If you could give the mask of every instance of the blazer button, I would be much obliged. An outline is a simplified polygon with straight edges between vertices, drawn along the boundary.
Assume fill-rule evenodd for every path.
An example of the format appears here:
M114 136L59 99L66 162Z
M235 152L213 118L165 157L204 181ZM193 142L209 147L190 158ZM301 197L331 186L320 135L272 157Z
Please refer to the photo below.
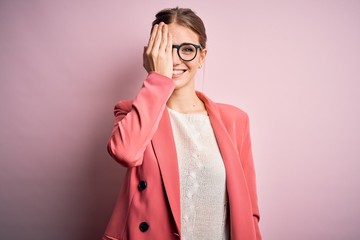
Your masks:
M138 185L138 189L141 191L145 190L147 186L147 182L145 180L141 180Z
M140 231L142 232L146 232L149 228L149 226L147 222L142 222L139 226Z

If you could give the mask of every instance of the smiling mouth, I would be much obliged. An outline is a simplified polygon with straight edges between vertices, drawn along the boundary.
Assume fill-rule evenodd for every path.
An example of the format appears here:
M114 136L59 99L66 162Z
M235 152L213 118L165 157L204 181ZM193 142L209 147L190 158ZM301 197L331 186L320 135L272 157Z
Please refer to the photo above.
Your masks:
M185 70L174 69L173 72L173 76L178 76L184 73L185 72L187 71Z

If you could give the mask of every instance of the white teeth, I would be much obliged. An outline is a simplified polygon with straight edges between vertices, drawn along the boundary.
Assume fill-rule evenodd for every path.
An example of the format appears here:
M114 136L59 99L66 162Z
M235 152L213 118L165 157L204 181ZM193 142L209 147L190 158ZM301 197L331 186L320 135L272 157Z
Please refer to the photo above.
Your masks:
M183 70L173 70L173 74L176 75L181 74L185 71Z

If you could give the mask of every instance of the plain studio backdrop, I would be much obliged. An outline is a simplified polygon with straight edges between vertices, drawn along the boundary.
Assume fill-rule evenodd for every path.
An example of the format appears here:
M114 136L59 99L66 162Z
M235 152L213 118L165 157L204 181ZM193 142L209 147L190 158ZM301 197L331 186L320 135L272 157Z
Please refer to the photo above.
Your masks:
M36 1L0 1L0 164L0 239L65 239L69 240L100 239L112 211L125 170L108 156L106 144L112 128L114 103L121 99L134 97L146 76L142 63L143 46L147 44L151 23L157 10L169 7L190 7L202 17L207 28L208 38L208 55L204 70L198 74L197 87L215 101L229 103L245 110L250 115L254 157L257 173L262 235L267 240L351 240L360 239L360 82L360 0L350 0L198 1L183 0L125 1L54 1L40 0Z

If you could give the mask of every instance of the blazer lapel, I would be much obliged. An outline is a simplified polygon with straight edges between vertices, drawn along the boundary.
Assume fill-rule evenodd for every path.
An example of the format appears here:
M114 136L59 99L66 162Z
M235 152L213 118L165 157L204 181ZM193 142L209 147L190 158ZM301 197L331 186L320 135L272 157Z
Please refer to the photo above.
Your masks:
M152 140L153 147L157 158L163 182L165 190L169 203L176 225L179 235L180 233L180 186L178 164L175 144L170 120L169 115L167 109L165 109L157 130Z
M232 167L230 165L233 159L238 159L237 151L235 144L231 139L226 128L225 127L222 120L218 109L215 103L214 103L204 95L198 91L197 94L201 100L205 103L206 109L209 115L210 121L221 153L226 168L230 168L225 170L229 171Z

